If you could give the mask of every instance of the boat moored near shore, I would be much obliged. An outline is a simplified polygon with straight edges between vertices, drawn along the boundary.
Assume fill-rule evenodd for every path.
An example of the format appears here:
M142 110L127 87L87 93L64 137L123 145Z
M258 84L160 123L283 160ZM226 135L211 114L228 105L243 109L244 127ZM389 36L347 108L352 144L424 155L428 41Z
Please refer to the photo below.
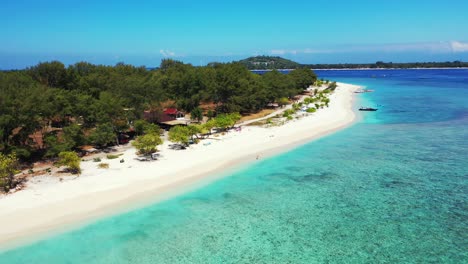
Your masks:
M365 107L361 107L360 106L359 111L377 111L378 109L377 108Z

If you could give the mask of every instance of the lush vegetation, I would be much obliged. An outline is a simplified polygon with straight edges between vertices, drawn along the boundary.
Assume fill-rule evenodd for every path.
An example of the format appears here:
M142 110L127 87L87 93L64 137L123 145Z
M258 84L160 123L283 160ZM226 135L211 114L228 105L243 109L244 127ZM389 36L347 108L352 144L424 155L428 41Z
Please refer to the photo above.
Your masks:
M5 155L1 153L0 154L0 188L7 192L11 189L15 187L16 182L15 184L14 175L18 172L17 168L18 164L18 161L14 153L13 154Z
M242 63L214 64L204 67L197 67L172 60L163 60L159 69L150 70L121 63L114 66L95 65L85 62L80 62L67 67L58 61L40 63L33 67L19 71L0 72L0 152L5 154L14 153L23 161L46 157L57 158L60 153L78 151L83 144L91 144L98 147L104 147L118 143L118 134L133 126L137 135L152 134L146 138L140 138L136 141L144 144L138 148L144 152L153 151L158 142L159 128L141 120L145 110L160 111L167 107L175 107L190 114L194 120L202 120L203 116L214 117L235 112L242 114L256 112L266 107L269 103L280 102L302 92L305 87L317 81L315 75L310 69L297 69L288 74L284 74L274 71L259 75L250 72ZM147 148L145 144L153 145ZM204 105L212 106L207 109Z
M135 141L132 142L132 145L138 150L139 154L145 155L150 154L156 151L157 150L157 146L163 143L163 142L158 133L152 132L148 132L147 134L143 135L137 137Z
M69 171L74 174L78 174L81 172L80 163L80 158L75 152L71 151L67 151L59 153L59 160L56 164L59 166L66 166Z
M279 69L294 69L301 68L301 65L299 63L286 59L280 57L266 56L258 56L254 57L250 57L246 59L239 61L241 64L245 65L248 69L253 70Z
M216 128L223 132L232 127L240 120L241 116L239 113L231 113L229 114L220 114L214 118L203 124L190 125L186 126L175 126L170 129L168 135L170 141L184 145L188 145L190 141L196 142L199 136L207 135L211 134L211 129ZM195 140L194 137L198 137Z

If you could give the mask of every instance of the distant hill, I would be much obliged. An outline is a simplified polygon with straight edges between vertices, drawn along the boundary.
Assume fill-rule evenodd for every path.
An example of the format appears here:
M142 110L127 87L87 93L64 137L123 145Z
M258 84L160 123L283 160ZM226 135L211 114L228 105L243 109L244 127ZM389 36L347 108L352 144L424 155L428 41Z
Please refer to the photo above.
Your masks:
M277 69L294 69L302 67L299 63L286 59L280 57L266 56L257 56L255 57L250 57L246 59L239 61L241 63L245 65L250 70L256 70Z

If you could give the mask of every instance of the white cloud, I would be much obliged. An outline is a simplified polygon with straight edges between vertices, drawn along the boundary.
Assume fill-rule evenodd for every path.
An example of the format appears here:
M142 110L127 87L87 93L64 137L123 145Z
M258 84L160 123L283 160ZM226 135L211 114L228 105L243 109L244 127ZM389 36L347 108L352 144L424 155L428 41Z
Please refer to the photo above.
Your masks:
M451 48L453 52L468 52L468 43L465 42L453 41L451 43L450 41Z
M167 50L165 50L161 49L160 52L160 54L164 57L172 57L176 56L175 52Z
M287 53L287 51L285 50L272 50L269 52L273 55L283 55Z
M300 53L304 53L302 51L298 50L293 50L277 49L273 49L275 50L270 50L269 53L273 55L281 55L290 54L295 55Z
M420 52L443 53L448 53L452 51L451 47L449 42L427 42L423 43L405 43L389 44L377 45L370 48L370 50L376 51L391 52Z

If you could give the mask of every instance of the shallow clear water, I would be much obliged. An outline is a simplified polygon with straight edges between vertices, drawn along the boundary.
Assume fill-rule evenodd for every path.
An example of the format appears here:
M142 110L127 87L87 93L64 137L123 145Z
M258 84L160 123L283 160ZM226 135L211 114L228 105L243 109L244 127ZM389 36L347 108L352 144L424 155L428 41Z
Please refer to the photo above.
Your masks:
M361 103L380 108L377 112L362 113L363 120L349 128L286 153L260 162L200 189L165 202L99 221L86 227L26 246L0 253L0 263L279 263L468 263L468 70L394 70L390 71L316 71L325 78L364 85L376 92L362 95Z

